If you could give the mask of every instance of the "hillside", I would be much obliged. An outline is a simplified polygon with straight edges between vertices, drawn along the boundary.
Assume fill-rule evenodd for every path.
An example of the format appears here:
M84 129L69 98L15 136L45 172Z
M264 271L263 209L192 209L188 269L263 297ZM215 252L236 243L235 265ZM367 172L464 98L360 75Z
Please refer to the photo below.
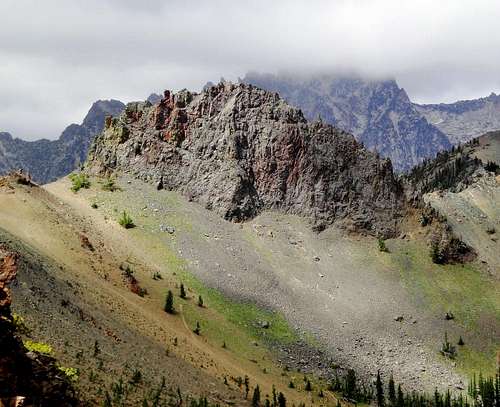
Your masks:
M164 373L173 388L180 371L182 393L208 394L205 385L191 386L183 373L198 377L197 366L202 365L219 378L215 383L222 383L224 376L250 375L251 383L274 383L282 392L290 379L299 383L302 376L295 369L326 374L333 362L343 370L350 366L368 378L379 369L387 376L392 372L405 389L423 389L464 387L467 373L480 369L485 372L493 370L499 326L498 282L483 274L481 264L443 266L432 264L425 243L427 227L410 224L405 237L386 241L389 253L379 252L375 238L346 236L334 227L317 236L302 218L267 211L248 223L234 224L171 191L157 191L155 187L126 177L115 183L122 189L112 192L101 190L106 180L92 179L90 189L72 193L67 179L48 186L49 193L15 185L14 193L3 190L0 219L9 233L6 242L20 239L30 244L37 260L54 265L43 267L39 275L26 270L14 292L14 309L36 333L35 340L52 344L63 364L97 372L103 387L121 375L130 375L139 368L153 388ZM186 285L191 301L174 300L182 307L180 315L171 319L161 310L168 286L177 293L180 281ZM453 339L463 336L467 344L453 363L438 354L444 331ZM149 293L143 298L131 292L119 264L129 264L139 285ZM295 341L304 334L307 343L316 343L331 356L312 353ZM294 333L278 316L255 310L250 303L279 311L300 334ZM136 227L126 231L116 222L124 209L131 215ZM99 357L93 357L94 339L98 340L106 373L98 371ZM189 334L197 321L201 322L202 338ZM233 362L227 361L220 344L225 341ZM203 295L206 309L196 307L197 294ZM84 374L78 385L93 388ZM443 316L451 309L456 318L448 322ZM167 345L170 357L158 359ZM179 358L195 365L174 365ZM162 280L151 279L155 272L161 273ZM268 321L270 328L260 328L261 321ZM229 397L222 387L219 399ZM74 289L68 299L68 281ZM86 235L94 251L81 238ZM74 359L81 349L85 357ZM147 366L164 366L152 371ZM224 300L220 292L234 301ZM67 320L59 329L55 324ZM178 336L178 347L172 345ZM470 295L480 290L481 296ZM300 399L303 389L298 385Z
M452 144L456 145L465 143L488 132L493 131L500 130L500 96L493 93L490 96L482 98L470 100L458 101L454 103L449 103L414 105L418 112L425 116L428 122L434 125L447 135Z
M178 403L180 396L185 401L207 397L210 404L233 405L246 405L243 378L249 376L250 398L257 383L261 386L263 399L272 392L273 384L292 403L308 402L317 395L304 392L302 379L304 375L278 361L278 354L270 351L272 342L290 346L298 337L279 315L261 310L249 304L235 304L198 282L188 271L187 262L180 255L168 233L153 231L138 222L137 228L128 230L119 226L112 215L90 206L96 196L84 198L71 192L67 180L50 186L55 194L36 186L19 184L18 179L11 177L2 180L0 191L0 217L2 225L0 240L4 246L20 255L17 282L13 284L13 312L23 318L23 339L49 347L51 356L55 356L60 365L76 369L75 385L79 399L100 406L107 392L113 400L113 404L138 405L156 394L163 400ZM175 315L167 314L163 309L168 288L174 292ZM88 191L92 194L103 192L103 196L124 198L121 192L104 192L97 186ZM183 281L188 295L186 299L179 298L179 285ZM323 386L326 393L326 383L309 376L315 387ZM323 399L325 403L336 404L333 395L328 393ZM200 336L193 332L197 322L201 324ZM287 388L292 379L297 385L297 390ZM269 328L261 328L258 321L267 321ZM203 307L198 306L198 295L203 295ZM172 243L165 247L165 238Z
M444 217L457 236L477 252L480 260L487 268L490 274L500 277L500 269L498 261L498 253L500 246L498 242L497 233L500 226L500 209L498 203L500 199L500 172L497 168L500 164L500 132L492 132L473 140L449 153L442 153L434 160L412 170L409 176L412 182L423 194L424 201Z
M81 124L72 124L68 126L57 140L52 141L43 139L36 141L27 141L12 137L9 133L0 132L0 174L6 174L10 171L22 169L30 174L35 182L42 183L53 181L71 172L85 161L88 149L95 135L103 129L105 115L115 116L120 114L125 106L121 102L114 100L101 100L94 103Z
M282 74L277 75L250 73L244 77L243 82L250 83L267 90L277 92L290 104L301 109L308 120L320 119L352 134L369 149L380 153L382 157L390 158L396 170L400 172L408 170L426 158L433 158L437 152L450 148L450 143L444 133L432 124L414 107L404 89L400 88L394 80L368 80L353 76L318 75L310 77Z

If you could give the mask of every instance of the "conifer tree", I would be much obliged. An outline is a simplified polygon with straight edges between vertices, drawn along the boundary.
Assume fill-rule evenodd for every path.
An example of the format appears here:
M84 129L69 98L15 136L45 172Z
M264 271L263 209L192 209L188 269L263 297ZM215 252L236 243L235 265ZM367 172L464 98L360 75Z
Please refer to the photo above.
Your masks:
M244 381L245 389L245 399L249 398L248 397L249 389L249 377L245 375Z
M167 294L164 310L168 313L170 314L174 314L175 310L174 307L174 303L173 294L171 290L169 290Z
M256 387L254 389L252 400L252 407L259 407L260 405L260 390L259 385L256 385Z
M351 399L355 399L357 394L356 375L354 370L349 368L345 379L345 393L346 397Z
M377 372L376 387L376 393L377 405L380 407L384 407L385 405L385 401L384 394L383 385L380 374L380 371Z
M182 299L186 299L187 297L185 289L183 283L181 283L180 288L180 296Z
M405 406L404 395L400 384L398 385L397 400L397 407L403 407Z
M278 407L286 407L286 399L283 393L281 392L279 392L278 397Z
M396 405L396 394L395 385L392 373L391 375L388 384L388 398L392 407Z

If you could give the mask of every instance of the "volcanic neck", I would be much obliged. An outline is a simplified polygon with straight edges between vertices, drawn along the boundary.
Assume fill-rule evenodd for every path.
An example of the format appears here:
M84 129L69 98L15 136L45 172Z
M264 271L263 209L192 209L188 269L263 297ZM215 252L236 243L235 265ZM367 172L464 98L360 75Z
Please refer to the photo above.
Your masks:
M107 118L103 132L97 136L90 150L86 167L91 173L103 175L117 171L129 173L142 180L156 183L157 187L175 190L215 211L227 220L242 221L253 217L263 210L273 209L308 217L319 230L335 222L350 229L388 236L397 233L397 220L401 215L403 204L402 189L394 177L391 163L368 151L350 135L320 121L309 123L298 109L291 107L275 93L262 90L251 85L223 82L206 89L200 94L183 91L176 94L166 91L162 100L154 106L147 102L130 103L119 118Z

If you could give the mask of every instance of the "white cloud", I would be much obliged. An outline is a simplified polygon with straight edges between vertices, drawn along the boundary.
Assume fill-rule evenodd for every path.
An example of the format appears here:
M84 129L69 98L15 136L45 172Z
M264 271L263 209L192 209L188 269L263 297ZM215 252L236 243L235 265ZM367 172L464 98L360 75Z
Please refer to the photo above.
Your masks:
M398 0L260 0L250 1L222 0L200 1L73 0L1 0L0 7L0 129L24 138L57 137L68 122L80 122L93 101L99 98L115 98L126 101L144 98L151 91L186 87L197 90L208 80L218 80L221 75L232 80L250 70L274 71L283 69L304 72L317 71L354 70L367 76L396 77L414 100L429 102L447 101L481 96L500 90L500 37L496 32L500 14L500 3L496 0Z

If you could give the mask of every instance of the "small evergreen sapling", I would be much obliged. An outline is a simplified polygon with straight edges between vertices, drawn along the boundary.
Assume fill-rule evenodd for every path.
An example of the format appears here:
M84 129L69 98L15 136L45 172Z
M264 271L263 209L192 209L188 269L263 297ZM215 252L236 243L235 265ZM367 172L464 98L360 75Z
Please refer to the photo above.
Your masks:
M281 407L286 407L286 399L283 393L281 391L278 395L278 406Z
M377 406L381 407L385 406L385 400L383 388L383 385L380 374L380 371L377 372L376 387L376 392Z
M169 290L167 294L167 295L164 309L166 313L173 314L175 313L174 304L173 294L171 290Z
M259 407L260 405L260 390L259 385L256 385L256 387L254 389L252 400L252 407Z
M389 251L385 243L385 240L379 237L378 240L378 247L380 252L389 252Z

